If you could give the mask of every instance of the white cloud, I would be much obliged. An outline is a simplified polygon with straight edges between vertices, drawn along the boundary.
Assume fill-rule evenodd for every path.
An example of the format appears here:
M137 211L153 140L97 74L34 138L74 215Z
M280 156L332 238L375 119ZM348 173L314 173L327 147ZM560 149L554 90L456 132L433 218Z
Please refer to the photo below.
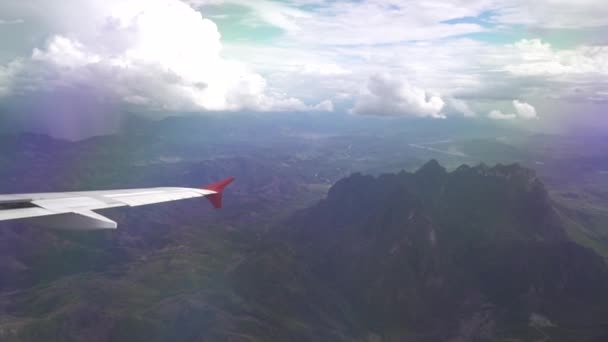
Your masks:
M323 76L332 76L347 75L352 73L351 71L341 66L334 63L305 63L301 68L301 72L308 74L317 74Z
M430 2L409 2L405 4L373 2L339 2L328 4L313 17L307 20L302 20L302 25L308 27L306 31L299 32L298 38L308 42L313 42L325 45L364 45L387 44L408 41L419 41L443 38L484 31L483 27L476 24L467 23L457 24L446 24L444 21L473 13L465 8L455 8L447 5L451 8L437 8Z
M16 60L5 66L0 65L0 98L10 95L11 91L12 81L15 76L15 74L21 70L22 66L22 60Z
M251 1L247 0L187 0L197 6L215 5L222 3L236 4L252 8L259 19L269 24L285 30L292 39L296 39L303 43L311 43L325 45L339 45L382 44L416 40L437 39L483 31L483 26L469 23L450 24L444 22L448 20L468 16L478 15L480 7L476 5L463 6L460 2L452 3L438 0L424 1L391 1L383 0L354 2L340 1L299 1L277 2L262 0ZM315 5L313 10L305 10L301 7Z
M55 36L49 40L45 48L42 50L35 48L32 54L32 59L39 61L46 62L52 65L69 69L79 68L95 64L102 62L102 57L86 50L88 49L81 43L62 36Z
M537 118L537 113L535 107L527 103L518 101L519 100L513 100L513 105L517 113L518 117L525 119L533 119Z
M83 11L80 15L95 25L88 26L91 30L71 30L52 36L44 47L35 49L31 57L30 65L24 65L23 72L10 83L21 88L13 90L21 92L34 88L48 88L51 84L60 87L80 87L84 84L93 85L106 97L112 100L161 110L188 111L208 110L213 111L250 109L263 111L282 110L305 110L313 108L303 104L300 100L281 95L268 94L266 81L262 76L250 70L242 63L224 58L221 54L220 34L214 22L202 17L200 13L179 0L142 0L116 1L112 0L103 5L103 11ZM96 8L97 2L91 1L91 7Z
M494 20L502 24L521 25L545 28L567 28L572 29L581 28L600 27L608 25L608 7L605 0L538 0L534 1L520 0L495 0L493 1L488 1L488 8L494 10L496 14Z
M333 112L334 110L334 106L332 101L330 100L325 100L318 104L313 107L314 110L316 111Z
M329 94L335 94L343 99L358 97L362 86L368 83L368 75L385 74L397 75L420 89L430 89L439 94L446 103L445 115L458 114L472 117L480 101L500 101L523 97L530 98L537 93L541 96L548 93L557 94L563 83L549 83L542 79L529 80L525 76L511 75L504 71L504 66L518 60L520 53L508 46L497 46L462 38L457 40L427 42L423 43L356 47L328 47L292 46L282 40L278 43L271 46L260 46L229 44L227 54L240 56L248 61L268 79L270 85L300 98L307 98L307 102L313 101ZM450 101L457 98L461 101Z
M472 110L467 102L463 100L454 98L449 98L447 101L448 106L450 109L459 113L466 117L475 117L476 115L475 111Z
M524 39L508 47L513 50L515 58L504 69L516 75L525 76L548 76L571 75L596 74L608 74L608 46L581 46L571 49L554 50L551 45L538 39Z
M598 0L540 0L533 3L522 0L374 0L364 1L292 0L278 2L263 0L181 0L199 8L199 12L177 0L64 0L60 1L30 0L0 2L0 12L8 18L23 18L28 29L38 31L11 44L28 44L43 36L50 38L30 56L23 56L20 66L0 66L0 95L17 94L28 100L39 93L60 89L65 96L81 92L65 90L89 89L88 96L111 103L126 103L131 108L166 110L332 110L335 102L338 108L351 107L353 112L380 115L407 115L437 117L486 115L491 109L502 108L492 116L502 119L536 117L536 109L523 102L513 103L515 109L503 108L515 99L523 99L536 105L540 112L555 113L546 109L549 102L608 101L608 46L580 45L561 49L539 39L527 39L503 45L479 40L462 34L484 31L490 36L504 30L504 37L521 32L556 33L545 28L567 27L574 28L608 26L607 6ZM222 41L214 22L202 18L206 15L206 6L215 6L212 13L233 33ZM235 30L251 30L251 39L230 39ZM446 24L446 20L481 16L477 20ZM589 39L594 31L572 31L578 38ZM272 31L262 42L256 39L267 31ZM7 53L0 57L9 60L16 55ZM282 30L266 30L268 24ZM512 29L521 24L529 30ZM33 46L15 51L32 51ZM392 77L368 77L387 74Z
M322 27L333 28L328 33L336 36L339 30L346 31L361 23L370 23L370 34L375 34L375 27L390 27L386 25L375 25L381 23L396 23L398 28L406 28L413 22L418 21L418 27L426 25L429 32L421 34L433 35L437 24L450 19L479 16L484 13L492 13L489 21L501 25L521 25L542 28L563 28L576 29L608 26L608 8L604 0L538 0L534 1L520 0L428 0L424 1L408 0L372 0L352 2L325 0L294 0L278 2L263 0L250 1L244 0L185 0L190 3L199 6L234 3L253 8L264 21L287 29L305 27L302 17L313 19ZM303 6L311 6L315 9L309 12L302 10ZM388 35L383 39L396 39L407 32L395 37ZM335 24L331 24L331 18L336 18ZM421 32L409 32L411 36ZM469 29L479 30L479 27Z
M450 37L489 30L482 26L472 22L446 23L450 20L468 17L476 17L491 13L484 20L489 23L504 27L515 25L538 28L563 29L599 28L608 26L608 7L603 0L538 0L533 2L525 0L430 0L423 1L411 0L370 0L366 1L298 0L276 2L264 0L186 0L198 6L216 5L229 3L250 7L260 20L287 31L292 37L303 41L326 45L337 44L341 45L384 44L407 41L420 41Z
M424 90L413 86L406 82L388 77L384 75L376 75L369 78L367 85L353 107L352 112L356 114L387 116L410 116L442 118L446 117L441 112L445 104L439 96L431 95Z
M525 102L522 102L518 100L513 100L512 104L515 109L515 113L504 113L499 110L495 110L491 111L488 115L489 118L497 120L510 120L518 118L527 120L534 119L538 118L536 110L533 106Z
M503 113L499 110L492 110L488 115L489 118L497 120L510 120L518 118L516 114L507 114Z
M284 3L265 0L257 0L253 1L249 0L183 0L196 7L212 6L229 3L251 8L254 12L258 20L290 32L295 32L299 31L303 28L298 24L298 20L304 18L309 18L311 14L296 7ZM258 21L249 19L246 23L253 26L258 25Z

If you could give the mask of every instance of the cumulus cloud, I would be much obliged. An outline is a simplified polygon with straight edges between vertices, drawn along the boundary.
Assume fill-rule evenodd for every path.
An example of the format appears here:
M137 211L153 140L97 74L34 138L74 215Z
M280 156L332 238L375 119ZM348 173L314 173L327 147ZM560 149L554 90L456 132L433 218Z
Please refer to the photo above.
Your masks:
M333 112L334 110L334 106L332 101L330 100L325 100L318 104L313 107L313 110L316 111L329 112Z
M14 82L17 77L24 69L25 62L23 58L18 58L5 65L0 65L0 100L4 97L12 94L13 86Z
M475 117L476 115L475 111L472 110L467 102L463 100L454 98L451 98L447 99L447 108L452 111L456 112L464 116L465 117Z
M495 110L491 111L488 115L489 118L497 120L511 120L519 118L527 120L534 119L538 118L536 110L533 106L525 102L522 102L518 100L513 100L512 103L515 109L515 113L504 113L499 110Z
M407 82L389 77L385 75L376 75L369 78L366 87L356 101L354 106L352 112L356 114L387 116L411 116L441 118L446 117L442 113L445 103L439 96L433 95L422 89L411 85Z
M520 102L519 100L514 100L513 102L513 106L514 106L517 113L518 117L525 119L532 119L537 118L537 113L535 107L529 104L524 102Z
M83 11L80 15L93 24L81 26L79 30L64 26L61 33L52 35L43 47L35 48L30 58L26 58L17 66L13 65L0 67L0 95L30 96L34 102L38 94L56 91L64 96L77 94L94 96L96 105L106 102L129 105L159 111L233 111L246 109L260 111L332 110L331 106L324 102L316 106L308 106L298 99L268 91L266 79L249 69L243 63L223 57L221 53L222 46L217 26L187 4L178 0L151 0L107 1L101 6L97 0L89 0L91 7L99 10ZM47 110L65 111L67 108L48 108Z
M251 72L241 63L223 58L220 54L221 48L220 35L215 24L187 5L177 0L133 0L114 4L97 32L82 35L72 34L70 38L60 35L52 37L44 48L35 50L31 59L44 63L47 68L62 69L68 76L60 81L65 84L84 82L105 83L104 88L119 99L169 110L239 110L245 108L257 110L269 110L275 108L302 109L304 104L295 99L270 97L265 93L266 81L258 74Z

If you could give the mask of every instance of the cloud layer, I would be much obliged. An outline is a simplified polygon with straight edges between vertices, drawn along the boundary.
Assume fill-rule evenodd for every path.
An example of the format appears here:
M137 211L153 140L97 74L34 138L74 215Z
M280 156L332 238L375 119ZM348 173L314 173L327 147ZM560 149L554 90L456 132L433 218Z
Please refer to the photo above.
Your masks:
M31 59L23 62L22 70L13 71L17 79L8 80L20 93L26 89L54 86L59 87L79 87L83 84L95 86L106 96L131 104L148 106L152 109L175 111L207 110L212 111L249 109L256 110L303 110L307 107L298 99L269 95L266 91L266 81L262 76L247 69L243 63L221 57L220 34L215 24L180 0L132 0L128 2L114 2L104 14L84 13L99 24L93 32L69 32L64 35L54 35L47 42L45 47L34 50Z
M91 30L73 30L69 27L60 34L52 34L42 47L34 49L31 56L0 68L0 95L16 97L31 97L34 101L47 97L75 96L82 97L92 96L89 102L92 106L119 104L157 112L196 111L235 111L240 110L273 111L328 110L333 107L325 102L321 105L307 106L298 99L268 92L266 80L259 74L252 71L243 63L222 57L220 35L216 25L184 2L177 0L141 0L113 1L103 3L91 3L92 7L103 7L101 11L85 11L80 14L92 24L85 26ZM55 107L47 110L63 111L67 109Z
M179 112L264 111L346 111L363 115L441 118L456 115L473 119L482 117L519 122L540 117L545 121L560 113L549 115L547 108L570 108L584 104L599 107L608 102L608 6L601 0L540 0L532 3L524 0L380 0L358 1L305 0L64 0L60 2L31 0L0 2L0 39L5 43L0 55L0 111L52 126L59 116L65 122L91 121L91 125L99 125L99 115L113 122L109 113L128 111L157 115Z

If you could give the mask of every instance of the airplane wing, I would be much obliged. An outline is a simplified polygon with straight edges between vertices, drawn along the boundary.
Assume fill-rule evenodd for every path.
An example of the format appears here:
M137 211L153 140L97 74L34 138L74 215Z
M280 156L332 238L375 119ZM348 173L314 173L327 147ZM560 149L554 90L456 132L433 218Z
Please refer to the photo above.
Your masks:
M23 219L27 219L35 223L54 228L84 230L107 229L117 229L117 223L95 212L95 210L119 207L131 207L198 197L206 197L215 208L222 208L222 195L224 188L232 182L235 178L229 178L222 181L208 185L200 189L172 187L77 192L53 193L0 195L0 221Z

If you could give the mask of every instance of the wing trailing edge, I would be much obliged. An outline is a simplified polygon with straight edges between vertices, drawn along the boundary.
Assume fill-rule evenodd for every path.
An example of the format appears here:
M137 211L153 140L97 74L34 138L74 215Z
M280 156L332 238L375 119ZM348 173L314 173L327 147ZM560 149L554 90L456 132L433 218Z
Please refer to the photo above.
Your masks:
M44 226L49 228L71 230L100 230L117 229L118 223L106 217L92 211L86 210L81 211L53 215L42 217L31 218L30 221L37 225Z

